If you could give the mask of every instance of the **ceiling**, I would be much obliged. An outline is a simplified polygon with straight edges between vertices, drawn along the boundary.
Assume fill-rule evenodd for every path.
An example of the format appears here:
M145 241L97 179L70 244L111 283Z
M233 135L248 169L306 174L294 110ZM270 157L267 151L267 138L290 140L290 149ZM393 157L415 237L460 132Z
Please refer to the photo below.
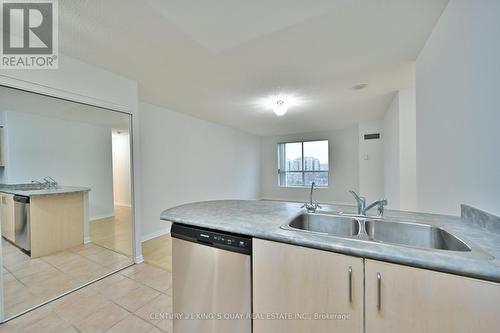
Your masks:
M414 85L414 62L449 0L213 0L197 1L175 0L82 0L59 2L59 45L63 53L138 81L140 98L146 102L264 136L350 127L361 121L381 118L397 89ZM281 118L259 105L259 100L272 94L291 94L302 102ZM364 90L351 90L352 86L362 83L369 84Z
M114 130L128 132L129 126L129 115L92 106L68 101L11 88L0 86L0 111L6 111L36 114L36 115L70 121L85 123L93 125L109 127Z

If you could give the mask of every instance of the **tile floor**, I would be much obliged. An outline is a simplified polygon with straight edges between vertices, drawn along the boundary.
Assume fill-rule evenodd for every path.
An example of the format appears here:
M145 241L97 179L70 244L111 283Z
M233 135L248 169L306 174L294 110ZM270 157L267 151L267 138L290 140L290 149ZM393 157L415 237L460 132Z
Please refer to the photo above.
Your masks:
M2 239L4 290L4 309L6 317L12 316L79 286L113 271L131 264L132 260L121 254L109 250L91 243L79 246L47 256L33 259L12 244Z
M132 266L46 305L8 322L0 326L0 333L7 332L65 333L76 332L98 333L103 332L135 333L148 332L172 332L172 322L169 315L172 310L171 288L172 286L171 273L145 263Z

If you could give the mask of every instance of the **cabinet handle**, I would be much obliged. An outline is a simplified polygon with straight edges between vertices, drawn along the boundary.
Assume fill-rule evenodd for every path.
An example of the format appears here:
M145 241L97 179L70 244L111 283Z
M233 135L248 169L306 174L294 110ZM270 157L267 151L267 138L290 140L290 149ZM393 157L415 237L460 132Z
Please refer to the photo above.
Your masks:
M381 275L379 271L377 274L377 292L378 294L377 307L380 312L381 308Z
M349 266L348 270L348 274L349 290L349 302L352 303L352 268L353 267Z

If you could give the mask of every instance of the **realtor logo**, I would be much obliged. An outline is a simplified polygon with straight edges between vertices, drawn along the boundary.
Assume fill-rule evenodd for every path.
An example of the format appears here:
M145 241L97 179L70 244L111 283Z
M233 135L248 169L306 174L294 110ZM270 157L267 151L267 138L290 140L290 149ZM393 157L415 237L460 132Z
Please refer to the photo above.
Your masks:
M58 69L58 15L57 0L27 0L23 1L15 0L2 0L1 7L2 30L1 39L1 57L0 68L5 69Z

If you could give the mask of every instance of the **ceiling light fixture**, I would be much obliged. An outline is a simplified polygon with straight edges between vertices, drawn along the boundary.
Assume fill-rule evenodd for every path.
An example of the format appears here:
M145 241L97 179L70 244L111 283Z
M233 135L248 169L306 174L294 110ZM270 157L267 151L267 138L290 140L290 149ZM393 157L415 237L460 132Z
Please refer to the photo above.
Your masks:
M295 94L290 94L280 93L275 95L270 95L266 97L260 98L255 101L255 105L263 109L267 110L271 110L278 116L282 116L286 114L289 108L302 107L308 103L302 96Z
M283 116L288 110L288 108L286 104L283 100L277 100L273 108L274 113L278 116Z

